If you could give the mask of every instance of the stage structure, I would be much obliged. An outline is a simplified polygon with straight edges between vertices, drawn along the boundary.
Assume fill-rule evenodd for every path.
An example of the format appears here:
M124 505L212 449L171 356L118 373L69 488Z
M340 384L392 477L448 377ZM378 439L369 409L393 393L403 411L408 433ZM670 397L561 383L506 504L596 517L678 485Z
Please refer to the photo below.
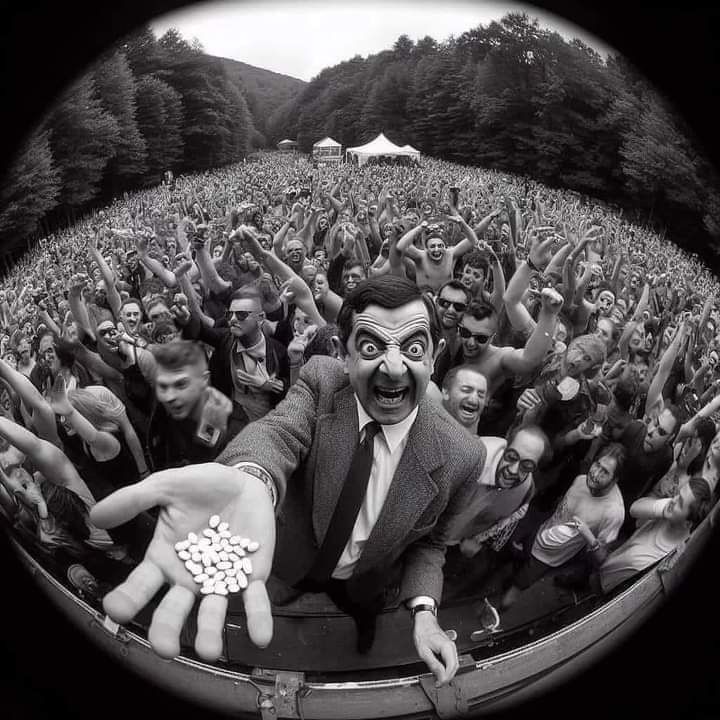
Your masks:
M285 152L295 152L297 149L297 142L289 139L281 140L277 145L278 150Z
M378 160L396 158L407 158L416 160L420 160L420 152L411 146L407 145L401 147L388 140L385 135L381 132L375 139L364 145L346 149L346 160L361 166L373 158Z
M340 163L342 160L342 145L330 137L326 137L315 143L314 142L312 155L315 162L320 164L331 163Z

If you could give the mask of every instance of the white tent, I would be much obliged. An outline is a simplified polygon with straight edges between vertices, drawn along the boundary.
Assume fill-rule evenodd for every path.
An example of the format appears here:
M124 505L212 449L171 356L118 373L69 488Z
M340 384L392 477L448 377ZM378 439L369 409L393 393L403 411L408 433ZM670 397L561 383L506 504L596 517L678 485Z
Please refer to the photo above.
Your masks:
M312 155L314 160L321 163L332 162L338 163L342 161L342 145L329 137L325 138L314 143Z
M321 140L314 143L313 148L328 148L341 147L341 144L337 142L333 139L329 137L325 137L325 138Z
M346 155L356 160L358 165L362 165L366 163L369 158L383 156L389 157L408 156L419 158L420 152L408 145L401 147L388 140L382 132L375 139L364 145L346 149Z

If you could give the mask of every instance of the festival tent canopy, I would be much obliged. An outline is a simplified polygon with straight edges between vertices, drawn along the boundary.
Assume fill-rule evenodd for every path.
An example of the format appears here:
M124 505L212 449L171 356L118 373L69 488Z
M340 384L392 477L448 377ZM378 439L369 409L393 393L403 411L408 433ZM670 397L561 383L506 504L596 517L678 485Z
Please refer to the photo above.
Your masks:
M337 142L333 139L329 137L325 137L325 138L313 144L313 148L341 147L341 144Z
M293 140L288 139L284 139L277 144L277 147L282 150L285 149L293 149L297 147L297 142Z
M413 156L419 158L420 152L408 145L401 147L396 145L386 138L382 131L375 139L364 145L346 149L346 154L354 156L361 165L365 163L370 157L387 156Z

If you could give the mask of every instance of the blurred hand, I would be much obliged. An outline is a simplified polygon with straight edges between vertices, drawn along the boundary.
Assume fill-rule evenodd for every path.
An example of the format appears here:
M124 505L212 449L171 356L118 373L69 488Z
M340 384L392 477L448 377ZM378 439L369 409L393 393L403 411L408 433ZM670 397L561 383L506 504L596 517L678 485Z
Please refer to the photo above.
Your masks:
M537 391L532 388L527 388L521 395L517 402L517 408L521 411L527 411L534 410L542 404L542 399Z

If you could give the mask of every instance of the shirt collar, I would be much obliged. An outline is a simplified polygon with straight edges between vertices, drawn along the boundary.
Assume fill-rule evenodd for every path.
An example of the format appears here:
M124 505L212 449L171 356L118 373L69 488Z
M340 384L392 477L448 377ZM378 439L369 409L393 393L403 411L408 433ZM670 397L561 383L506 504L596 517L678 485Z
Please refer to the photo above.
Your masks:
M265 337L261 332L261 337L259 341L255 344L251 346L247 347L243 346L239 340L236 341L235 346L236 352L241 353L247 353L251 355L262 354L264 355L265 351L266 342L265 341Z
M416 406L410 414L401 422L394 424L380 425L384 436L391 453L393 453L407 437L412 426L417 416L419 408ZM365 410L355 394L358 413L358 417L359 431L361 432L365 426L373 420Z

